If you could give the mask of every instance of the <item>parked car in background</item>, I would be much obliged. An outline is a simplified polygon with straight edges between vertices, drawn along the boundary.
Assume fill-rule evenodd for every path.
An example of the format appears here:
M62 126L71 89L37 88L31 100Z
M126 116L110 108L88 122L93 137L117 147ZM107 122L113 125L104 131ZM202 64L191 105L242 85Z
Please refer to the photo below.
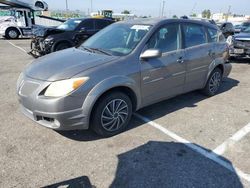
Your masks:
M230 47L230 56L233 57L243 57L250 56L250 22L244 22L242 25L242 26L241 30L239 34L235 34L234 36L230 36L227 40L228 43Z
M242 24L236 24L238 25L234 25L235 33L240 33L242 29Z
M44 28L34 31L34 36L31 42L31 50L30 54L37 57L41 56L57 51L76 46L78 46L88 38L107 26L113 23L115 21L108 19L80 18L70 19L65 22L57 27L49 28Z
M91 128L98 134L104 136L112 136L121 132L127 127L134 111L154 103L173 97L177 95L195 90L200 90L209 97L218 93L224 77L228 76L231 70L231 64L226 64L228 52L228 46L218 27L209 23L186 19L139 19L134 21L119 22L111 25L94 35L77 48L72 48L57 52L38 59L27 67L20 76L17 83L17 93L24 114L41 125L57 130L87 129Z
M229 36L234 35L235 31L233 24L230 22L225 22L223 23L219 23L217 24L220 29L225 37L226 38Z

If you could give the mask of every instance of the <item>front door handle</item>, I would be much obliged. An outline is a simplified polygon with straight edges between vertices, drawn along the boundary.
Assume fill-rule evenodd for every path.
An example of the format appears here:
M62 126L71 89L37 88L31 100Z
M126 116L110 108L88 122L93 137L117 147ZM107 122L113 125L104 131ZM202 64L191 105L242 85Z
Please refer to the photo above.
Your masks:
M177 62L182 64L183 63L185 62L183 58L181 57L177 59Z

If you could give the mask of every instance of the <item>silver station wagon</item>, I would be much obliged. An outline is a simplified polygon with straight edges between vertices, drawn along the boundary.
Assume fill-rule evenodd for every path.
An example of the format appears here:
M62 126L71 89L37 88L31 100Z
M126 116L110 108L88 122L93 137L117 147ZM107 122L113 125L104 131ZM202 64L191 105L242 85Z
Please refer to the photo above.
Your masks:
M226 63L228 56L228 47L223 36L215 25L201 21L185 19L141 19L124 22L119 22L107 27L90 38L78 48L72 48L57 52L38 59L28 66L20 76L17 83L17 91L22 110L24 114L41 125L57 130L93 129L98 134L105 137L112 136L121 132L127 127L134 111L154 103L194 90L200 90L210 97L217 93L221 85L223 77L228 76L231 70L231 65Z

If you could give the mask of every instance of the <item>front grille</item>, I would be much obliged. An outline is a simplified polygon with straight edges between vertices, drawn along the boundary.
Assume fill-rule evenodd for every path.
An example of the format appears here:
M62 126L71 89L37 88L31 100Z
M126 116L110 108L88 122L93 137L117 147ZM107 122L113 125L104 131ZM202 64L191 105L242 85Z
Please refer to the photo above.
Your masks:
M20 94L24 96L28 96L32 94L40 85L41 84L31 81L24 81L22 84L22 85L20 89Z
M235 41L235 46L243 48L250 48L250 41L238 40Z

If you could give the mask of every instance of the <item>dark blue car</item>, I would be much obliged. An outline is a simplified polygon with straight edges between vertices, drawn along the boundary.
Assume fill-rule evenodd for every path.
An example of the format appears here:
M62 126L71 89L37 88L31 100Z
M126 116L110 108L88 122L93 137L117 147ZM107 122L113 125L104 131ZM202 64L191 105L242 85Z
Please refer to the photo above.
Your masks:
M248 22L244 22L242 25L242 26L241 30L239 34L235 34L234 36L229 36L227 40L228 43L230 47L230 56L233 57L249 57L250 55L250 21Z

